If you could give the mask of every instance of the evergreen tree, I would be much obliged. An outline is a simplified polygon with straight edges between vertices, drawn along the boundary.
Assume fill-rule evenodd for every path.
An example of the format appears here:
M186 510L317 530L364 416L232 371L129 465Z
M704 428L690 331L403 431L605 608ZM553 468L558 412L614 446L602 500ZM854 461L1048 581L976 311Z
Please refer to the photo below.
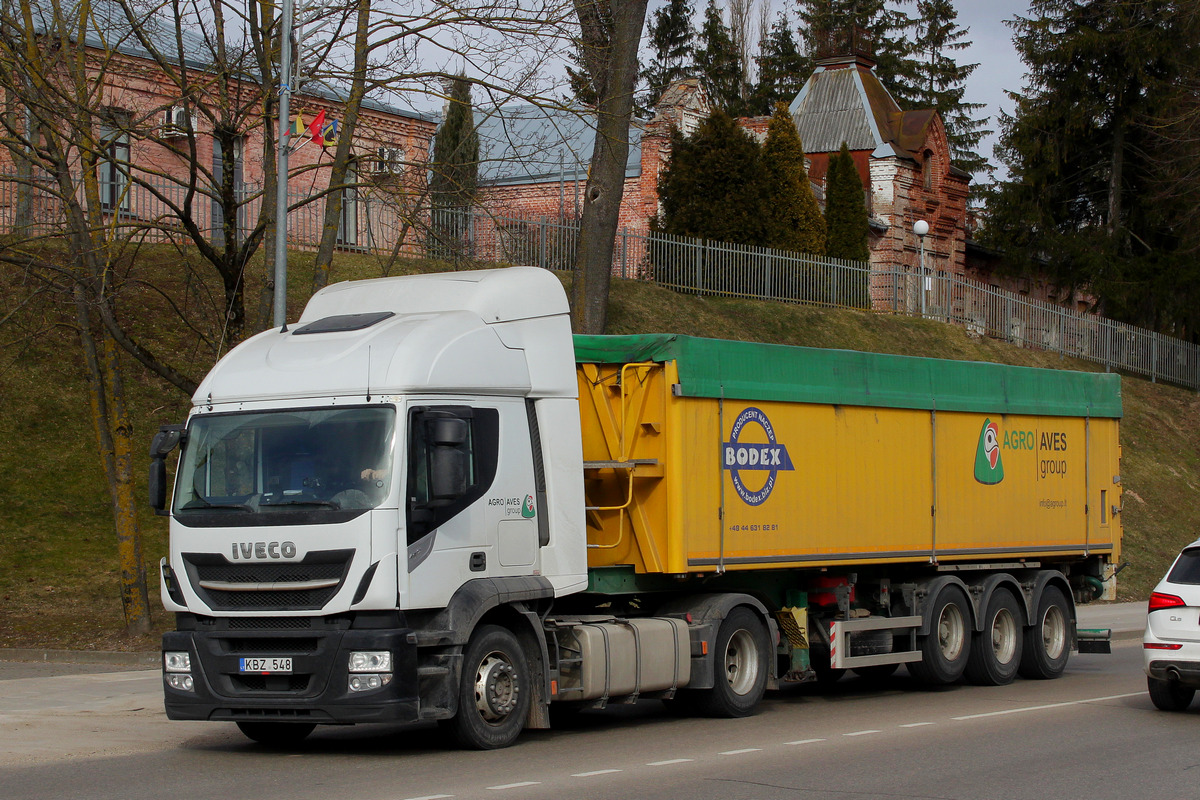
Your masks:
M767 233L766 244L775 248L824 255L826 250L826 225L811 187L805 165L805 156L799 136L786 104L781 102L777 104L769 124L767 136L763 148L763 158L767 182L766 189Z
M670 162L660 175L658 190L662 211L657 227L667 233L733 243L762 245L766 236L764 200L766 178L760 146L724 112L718 108L703 122L692 136L685 138L676 131L672 137Z
M777 102L791 103L813 70L812 59L800 51L787 14L780 13L769 31L764 34L756 60L758 70L758 79L751 96L750 112L757 115L771 113Z
M899 94L909 99L912 109L934 108L939 112L946 128L954 165L970 173L990 172L991 168L986 158L975 150L982 138L992 132L984 128L988 118L978 119L973 115L986 105L964 101L965 82L979 64L958 65L950 53L969 47L971 42L965 39L969 31L956 25L957 13L951 0L917 0L916 36L913 44L912 75L896 75Z
M866 262L869 258L868 236L869 230L863 183L846 143L842 143L841 151L830 159L826 179L826 221L828 233L826 252L829 257Z
M592 78L585 64L582 49L583 45L579 42L575 42L570 53L570 59L574 66L569 64L565 67L572 98L582 104L594 107L597 103L598 96L593 83Z
M695 68L714 108L719 108L735 116L743 114L745 110L744 88L745 77L738 51L716 5L715 0L708 0L699 39L699 44L695 51Z
M652 51L652 60L640 73L647 86L647 93L643 100L643 107L649 109L656 104L665 90L672 82L689 76L693 68L692 58L695 34L691 23L692 9L689 0L669 0L668 4L656 11L648 30L648 36Z
M1036 0L1028 17L1013 20L1014 41L1027 69L1028 85L1015 99L1014 115L1001 117L1001 140L996 152L1012 175L988 197L988 223L984 241L1006 252L1008 268L1016 272L1048 272L1063 288L1086 286L1101 298L1106 315L1160 330L1193 330L1200 289L1189 276L1191 260L1180 253L1179 198L1156 193L1155 121L1175 97L1175 87L1197 60L1195 41L1184 24L1184 0Z
M430 183L430 190L434 208L465 208L471 205L476 193L479 158L479 141L474 120L471 98L471 84L462 75L453 80L446 116L435 137Z
M875 72L903 108L913 108L903 89L913 77L912 47L910 43L913 21L900 9L888 6L886 0L796 0L805 52L811 57L832 48L830 55L843 55L851 44L850 35L853 30L865 31L869 35L876 63ZM913 0L896 0L903 5Z

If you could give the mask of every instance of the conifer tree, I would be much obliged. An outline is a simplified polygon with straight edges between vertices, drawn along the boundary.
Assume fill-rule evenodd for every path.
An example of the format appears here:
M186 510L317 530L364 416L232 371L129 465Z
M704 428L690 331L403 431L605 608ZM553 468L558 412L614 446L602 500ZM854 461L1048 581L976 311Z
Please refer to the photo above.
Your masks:
M964 101L965 82L980 64L958 64L950 54L970 46L970 41L965 39L969 31L956 24L957 13L951 0L917 0L916 35L913 44L912 75L896 75L899 94L907 98L913 109L935 108L939 113L946 128L954 165L970 173L990 172L991 168L986 158L975 150L982 138L992 132L984 128L988 118L979 119L974 115L986 105Z
M745 110L744 86L745 75L737 48L714 0L708 0L700 33L698 45L695 50L695 69L714 108L719 108L735 116L743 114Z
M795 98L812 71L812 59L801 52L793 33L790 19L784 13L780 13L768 32L764 34L756 59L758 78L751 96L750 112L757 115L771 113L777 102L789 103Z
M805 52L812 58L832 41L835 45L849 45L849 34L854 29L866 31L872 39L876 73L903 108L912 108L906 103L910 98L903 94L904 79L912 77L911 44L912 20L900 9L888 6L886 0L796 0ZM912 0L898 0L902 3L908 3Z
M766 236L764 201L766 179L760 146L724 112L718 108L703 122L692 136L685 138L676 131L672 136L671 160L660 176L658 190L662 211L657 227L667 233L742 244L762 245Z
M474 121L470 83L462 75L453 80L446 116L435 137L433 159L431 166L430 190L434 208L467 208L476 195L479 158L479 140Z
M828 233L826 253L829 257L867 262L869 257L868 238L869 231L863 184L857 168L849 152L848 146L843 142L840 152L830 159L826 180L826 221Z
M763 148L763 158L766 175L767 245L776 248L824 256L826 249L826 225L811 187L805 165L805 156L800 138L786 104L781 102L776 106L768 127L768 132Z
M691 23L692 11L690 0L669 0L668 4L657 10L648 28L648 39L652 49L651 62L641 71L641 78L647 83L647 93L643 99L644 109L653 108L665 90L672 82L689 76L693 69L692 61L695 33Z

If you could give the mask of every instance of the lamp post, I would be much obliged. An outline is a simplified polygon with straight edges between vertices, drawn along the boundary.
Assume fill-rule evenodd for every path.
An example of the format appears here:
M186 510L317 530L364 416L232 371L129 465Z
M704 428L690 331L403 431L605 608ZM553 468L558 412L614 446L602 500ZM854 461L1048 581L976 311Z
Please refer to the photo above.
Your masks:
M277 136L277 173L276 202L277 210L274 275L275 289L273 308L274 327L286 330L287 274L287 231L288 179L291 123L289 102L292 91L292 39L294 8L294 0L283 0L281 16L282 32L280 41L279 114Z
M926 293L928 289L928 279L926 274L924 248L924 238L928 234L930 226L927 221L922 219L916 221L913 226L913 232L917 235L919 243L919 268L921 279L920 302L922 319L926 316Z

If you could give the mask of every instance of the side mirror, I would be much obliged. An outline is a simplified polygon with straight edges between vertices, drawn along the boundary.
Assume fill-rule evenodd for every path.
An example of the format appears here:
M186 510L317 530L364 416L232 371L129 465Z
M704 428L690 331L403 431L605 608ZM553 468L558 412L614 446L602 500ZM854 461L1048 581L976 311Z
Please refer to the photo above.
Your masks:
M457 446L447 445L436 445L431 448L430 457L430 498L432 502L441 504L458 498L467 492L468 458L467 454Z
M148 485L149 503L156 513L162 515L166 504L166 485L167 481L165 459L159 455L151 459L149 470Z
M149 504L158 515L165 515L167 481L165 457L187 438L186 426L180 425L162 425L153 438L150 449L151 462L149 467L148 486Z

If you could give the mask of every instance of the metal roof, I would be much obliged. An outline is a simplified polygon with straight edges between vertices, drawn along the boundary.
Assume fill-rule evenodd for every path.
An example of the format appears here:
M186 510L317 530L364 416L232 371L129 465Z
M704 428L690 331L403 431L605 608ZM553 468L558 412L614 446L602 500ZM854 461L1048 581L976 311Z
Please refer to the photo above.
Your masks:
M476 109L475 116L480 145L479 183L483 185L515 185L563 180L586 180L595 140L595 111L584 107L548 107L523 104ZM629 152L626 163L626 178L635 177L641 174L641 123L635 121L630 128Z

